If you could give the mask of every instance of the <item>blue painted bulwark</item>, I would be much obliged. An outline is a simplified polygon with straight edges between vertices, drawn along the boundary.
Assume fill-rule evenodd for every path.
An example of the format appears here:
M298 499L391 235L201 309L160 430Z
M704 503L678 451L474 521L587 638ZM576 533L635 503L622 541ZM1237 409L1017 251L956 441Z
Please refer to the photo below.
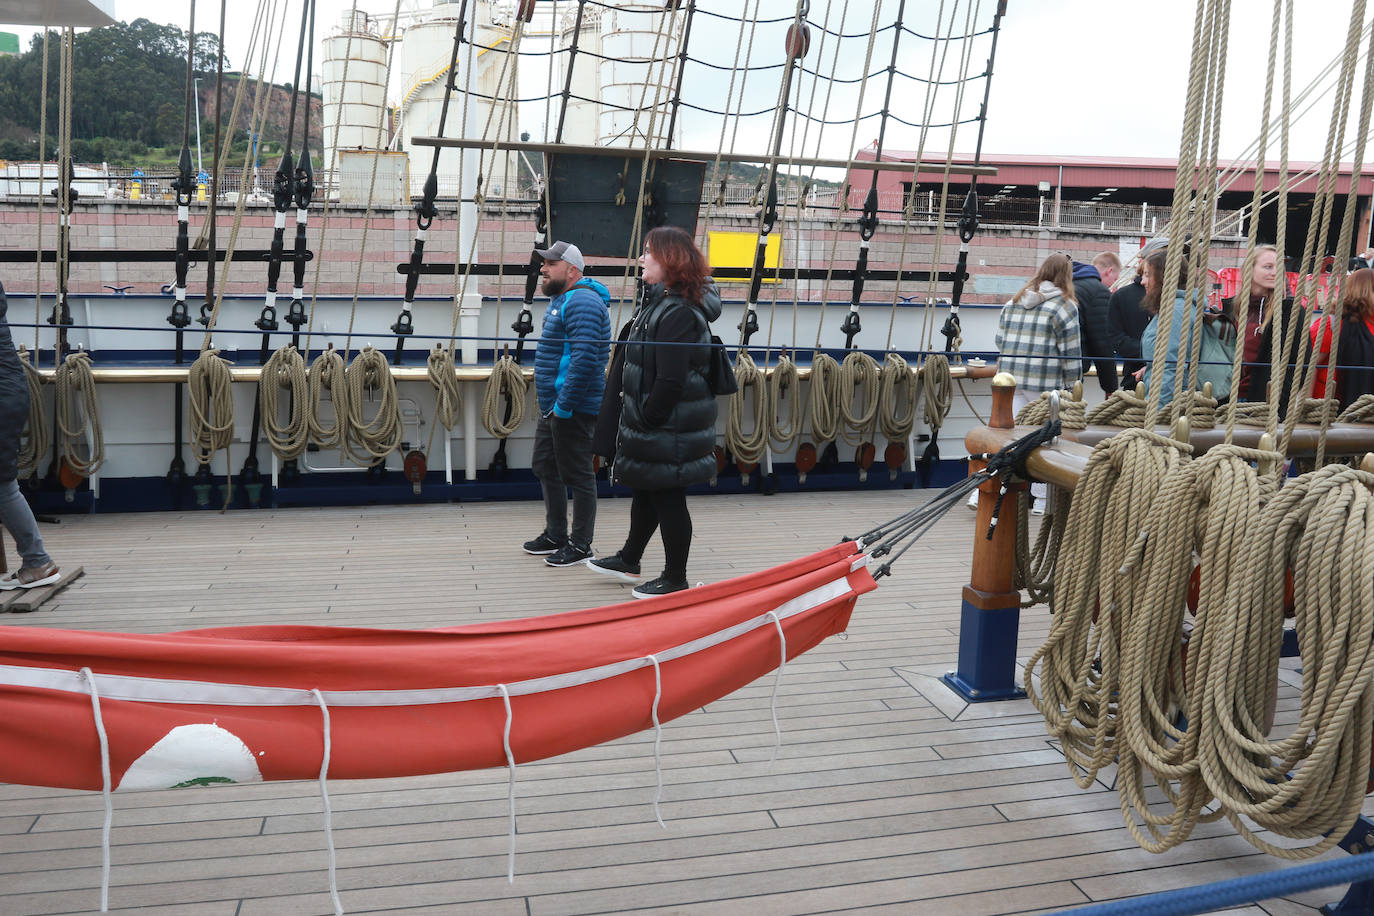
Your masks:
M1020 606L988 610L980 609L965 599L962 604L958 666L957 671L947 673L942 680L968 703L1024 698L1026 693L1016 682L1016 656Z

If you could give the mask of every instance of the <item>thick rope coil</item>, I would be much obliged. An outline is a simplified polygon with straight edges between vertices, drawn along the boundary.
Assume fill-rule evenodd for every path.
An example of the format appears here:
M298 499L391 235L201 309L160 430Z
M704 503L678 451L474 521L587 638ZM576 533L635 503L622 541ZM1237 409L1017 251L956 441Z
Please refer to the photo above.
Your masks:
M779 356L778 363L767 371L768 397L768 438L779 451L786 451L797 438L801 431L802 411L801 387L797 368L790 356L784 353Z
M1085 421L1090 426L1111 426L1125 428L1142 428L1145 422L1146 401L1133 390L1121 388L1103 401L1095 405L1087 411Z
M304 358L293 346L287 345L276 350L263 366L258 388L259 406L262 427L267 443L277 457L283 461L295 460L305 452L310 438L310 404L308 398L309 386ZM283 424L278 419L279 392L285 390L288 396L288 420Z
M403 433L396 384L386 357L381 351L366 345L353 359L345 373L345 379L348 392L348 406L344 445L350 456L374 462L385 458L400 447ZM375 392L379 397L376 411L371 421L365 421L363 415L368 392Z
M310 441L322 448L342 448L347 427L348 405L348 391L345 379L345 366L341 352L331 347L321 352L312 362L307 377L308 424ZM320 415L324 390L329 390L334 416L332 424L326 426Z
M766 377L756 365L747 350L741 350L736 359L735 370L738 389L731 397L728 405L725 438L726 448L740 461L750 465L761 461L767 448L770 433L769 410L769 394ZM746 398L753 420L752 429L746 429Z
M427 364L428 378L436 393L436 417L438 424L449 430L453 429L461 415L461 394L452 352L436 344L429 356Z
M1334 464L1290 481L1261 511L1255 536L1245 533L1246 551L1231 554L1228 577L1241 580L1233 601L1216 608L1206 647L1213 655L1206 680L1194 680L1190 651L1189 682L1204 694L1201 769L1208 786L1239 833L1260 850L1289 859L1313 858L1335 845L1359 813L1367 788L1371 724L1374 720L1374 597L1369 584L1374 575L1374 474ZM1275 693L1287 571L1292 570L1295 621L1304 675L1299 722L1291 734L1275 741L1268 738L1271 701ZM1279 847L1259 837L1246 821L1287 838L1321 838L1305 847Z
M63 460L82 477L91 477L105 461L103 432L101 427L99 401L92 372L90 355L83 350L67 355L55 374L56 401L55 406L55 419L58 435L58 451ZM89 457L81 457L89 447Z
M1019 494L1017 508L1017 533L1014 578L1014 588L1027 591L1027 597L1022 603L1022 607L1051 603L1053 592L1052 584L1056 564L1063 541L1074 491L1059 487L1051 487L1048 507L1038 532L1033 551L1029 543L1029 490L1024 488Z
M1060 391L1059 418L1063 429L1084 429L1087 425L1086 415L1087 409L1084 401L1074 400L1069 391ZM1016 425L1040 426L1050 420L1050 392L1042 392L1036 400L1026 404L1016 416L1014 421Z
M819 443L835 441L839 433L840 417L838 408L839 374L839 365L830 355L818 352L813 358L809 385L807 405L807 418L812 434Z
M1374 394L1365 394L1356 399L1337 417L1337 422L1346 423L1374 423Z
M840 434L847 444L858 445L862 443L873 427L879 405L879 392L880 370L875 360L863 351L852 350L845 357L839 368L838 393L838 408L841 419Z
M1116 577L1135 586L1129 601L1118 606L1120 639L1110 663L1117 676L1117 784L1126 825L1142 848L1157 853L1186 840L1197 824L1219 818L1220 812L1203 813L1213 797L1201 775L1198 757L1199 739L1206 732L1203 683L1220 674L1213 663L1219 621L1248 586L1230 570L1230 561L1245 562L1256 553L1253 542L1262 501L1277 488L1275 476L1256 472L1253 462L1279 462L1279 453L1222 445L1195 460L1176 466L1162 483L1144 518L1143 531ZM1198 608L1190 638L1185 638L1185 607L1195 556L1201 554ZM1153 808L1145 796L1149 781L1163 788L1167 802ZM1186 714L1187 730L1179 729L1178 711Z
M938 432L948 415L952 404L953 381L948 358L943 354L932 354L926 357L921 370L921 382L923 390L923 417L925 425L933 433Z
M50 432L46 414L43 409L42 376L33 366L30 351L21 344L18 350L25 376L29 395L29 412L24 434L21 439L18 457L18 476L21 480L35 474L41 462L48 452L50 440Z
M1187 416L1193 430L1216 428L1218 415L1218 398L1210 397L1200 391L1182 392L1177 403L1179 414Z
M484 428L492 435L501 439L509 437L523 422L525 413L527 383L520 366L511 356L505 355L495 361L485 390L481 417ZM509 398L511 409L509 421L505 419L503 396Z
M905 444L914 429L919 397L919 387L917 375L900 355L891 352L886 355L879 377L879 391L877 417L879 429L889 442Z
M228 362L219 356L219 349L209 349L202 351L188 371L187 385L189 416L189 445L197 464L208 464L216 452L228 448L233 438L234 408L231 389L232 379Z
M1218 409L1216 415L1216 421L1218 425L1233 425L1249 427L1267 428L1271 417L1270 403L1266 402L1244 402L1227 404Z
M1028 695L1045 718L1047 731L1061 742L1072 777L1081 788L1089 787L1101 768L1115 761L1116 725L1113 713L1118 685L1119 613L1132 605L1138 582L1117 574L1144 523L1145 514L1167 473L1183 462L1191 447L1145 429L1127 430L1100 443L1093 452L1075 488L1053 582L1055 609L1048 638L1026 663L1025 682Z

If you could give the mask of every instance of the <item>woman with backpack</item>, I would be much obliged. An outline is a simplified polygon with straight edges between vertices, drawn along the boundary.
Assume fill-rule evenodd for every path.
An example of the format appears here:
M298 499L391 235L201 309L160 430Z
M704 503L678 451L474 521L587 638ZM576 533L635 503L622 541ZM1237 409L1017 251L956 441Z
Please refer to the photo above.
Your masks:
M617 349L598 424L596 453L613 457L610 478L633 489L630 526L624 546L614 555L587 561L589 569L625 582L637 582L633 596L647 598L688 588L686 568L692 536L692 524L686 501L686 488L715 476L717 402L710 385L712 355L710 323L721 315L721 303L705 257L685 230L664 225L647 233L640 265L645 287L641 305ZM660 533L665 549L665 565L661 576L643 583L639 563L655 529ZM614 442L606 441L614 427Z

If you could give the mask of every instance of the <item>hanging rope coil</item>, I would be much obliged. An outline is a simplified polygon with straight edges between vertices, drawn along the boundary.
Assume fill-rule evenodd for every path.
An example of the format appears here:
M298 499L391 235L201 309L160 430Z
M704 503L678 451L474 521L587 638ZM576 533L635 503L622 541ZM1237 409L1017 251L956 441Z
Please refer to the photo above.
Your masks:
M1017 507L1017 532L1014 577L1014 588L1027 591L1027 597L1022 603L1022 607L1029 607L1039 604L1050 604L1052 597L1054 572L1070 514L1073 490L1053 486L1050 490L1049 506L1039 529L1033 550L1029 542L1029 491L1024 489L1019 493Z
M846 443L858 446L873 425L878 411L880 371L876 361L866 353L855 350L848 353L839 367L838 390L838 408L841 420L840 434Z
M507 354L498 359L493 366L485 389L481 419L484 427L489 434L501 439L509 437L523 422L526 406L527 383L519 364ZM510 412L509 420L505 420L505 406L502 398L509 398Z
M802 409L801 385L797 368L790 356L784 353L780 355L777 364L767 371L768 395L768 438L779 451L787 450L801 433Z
M807 406L808 424L817 442L833 442L838 437L840 424L839 401L839 364L829 354L817 353L813 358L810 377Z
M461 415L461 395L452 351L446 349L436 343L429 356L427 363L427 376L436 393L436 419L445 429L452 430Z
M1110 426L1126 428L1139 428L1144 426L1146 413L1146 398L1134 390L1120 388L1106 399L1086 411L1085 422L1090 426Z
M899 354L890 352L886 356L879 377L879 393L877 411L878 427L889 442L905 444L914 428L918 403L918 384L917 377L908 364Z
M50 441L50 431L43 407L42 376L32 364L32 354L22 343L17 350L24 371L29 397L29 413L18 455L17 476L21 479L29 477L36 472L43 458L47 455Z
M930 354L925 360L921 370L921 381L923 388L923 419L926 426L934 435L941 429L949 413L952 404L953 380L948 358L943 354Z
M1266 504L1258 519L1257 538L1247 537L1248 552L1233 557L1228 576L1247 575L1236 602L1217 608L1208 641L1214 675L1200 682L1190 673L1190 685L1204 693L1200 767L1204 779L1241 835L1262 851L1290 859L1310 858L1334 846L1358 814L1367 789L1369 748L1374 710L1374 599L1369 586L1374 569L1374 474L1334 464L1292 480ZM1292 733L1276 741L1268 738L1266 707L1275 690L1287 571L1292 570L1295 621L1304 675L1299 720ZM1279 847L1257 836L1246 821L1284 837L1321 839L1301 848Z
M62 459L82 477L90 477L99 469L105 459L103 433L101 426L99 402L92 372L90 355L84 351L78 351L67 356L55 372L55 388L56 392L55 419L58 435L57 449ZM89 448L88 457L82 457Z
M1145 513L1167 474L1186 459L1192 448L1148 430L1134 428L1104 441L1095 448L1075 488L1062 548L1054 575L1055 610L1048 638L1025 665L1026 693L1045 718L1048 733L1060 740L1072 777L1081 788L1089 787L1100 769L1115 760L1116 724L1112 711L1118 686L1119 613L1133 604L1137 581L1116 575L1144 522Z
M769 394L767 379L746 350L741 350L736 359L735 371L738 388L728 403L725 437L726 447L739 461L748 464L756 464L764 457L770 434L769 407ZM747 429L746 412L752 413L752 429Z
M217 451L229 448L233 436L234 408L231 389L232 379L228 362L219 356L219 349L208 349L201 352L188 371L187 387L189 411L189 446L197 463L208 464Z
M312 362L307 375L307 418L310 441L322 448L342 448L347 427L348 407L348 390L345 380L345 365L341 353L331 347L323 351ZM320 415L324 390L329 390L335 419L327 426Z
M371 346L365 346L351 362L344 376L348 392L347 421L343 443L350 456L363 459L371 463L382 460L400 447L403 432L396 384L385 355ZM377 409L370 421L364 420L364 405L370 392L377 396Z
M287 345L277 349L263 366L258 392L261 423L268 445L281 461L297 460L306 450L310 437L310 416L309 384L304 358L293 346ZM278 420L279 394L284 390L288 397L288 418L284 424Z

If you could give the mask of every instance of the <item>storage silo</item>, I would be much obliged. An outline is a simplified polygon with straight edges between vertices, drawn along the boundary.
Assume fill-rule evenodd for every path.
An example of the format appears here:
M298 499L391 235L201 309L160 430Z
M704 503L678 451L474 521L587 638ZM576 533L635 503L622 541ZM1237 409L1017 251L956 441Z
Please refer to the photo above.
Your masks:
M559 55L559 70L554 91L559 93L566 84L571 92L563 116L562 142L577 145L594 145L599 137L601 104L600 66L602 53L601 30L602 8L587 4L583 5L580 27L577 22L577 3L566 8L560 23L560 48L569 50L576 43L576 54L564 53ZM549 140L553 141L558 118L555 112L554 123L547 126ZM567 71L570 58L572 63L572 81L568 84Z
M670 148L676 139L667 136L670 119L676 57L686 16L681 10L665 9L663 3L649 3L641 1L622 3L603 11L601 35L600 88L604 104L600 112L598 145Z
M386 43L377 32L375 24L365 12L353 11L344 15L339 25L324 41L321 75L323 100L322 113L323 143L326 167L332 169L337 166L337 149L384 149L390 137L386 121Z

